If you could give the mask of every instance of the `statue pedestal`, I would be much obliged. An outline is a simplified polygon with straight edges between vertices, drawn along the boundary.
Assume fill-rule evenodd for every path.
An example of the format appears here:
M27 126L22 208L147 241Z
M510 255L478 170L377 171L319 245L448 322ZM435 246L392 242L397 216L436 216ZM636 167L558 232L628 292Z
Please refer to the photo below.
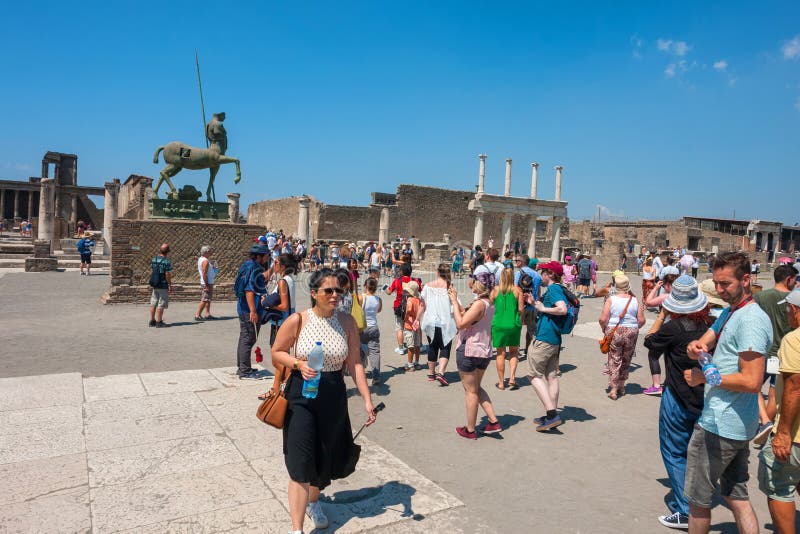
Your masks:
M150 217L154 219L173 219L196 220L229 221L229 212L228 203L222 202L205 202L197 200L184 200L162 199L153 198L149 200L150 206Z

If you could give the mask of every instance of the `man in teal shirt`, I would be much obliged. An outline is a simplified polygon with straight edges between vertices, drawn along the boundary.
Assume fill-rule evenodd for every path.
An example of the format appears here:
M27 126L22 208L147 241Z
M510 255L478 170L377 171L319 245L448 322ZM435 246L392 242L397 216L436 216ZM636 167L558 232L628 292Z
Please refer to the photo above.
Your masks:
M759 529L758 520L750 502L747 490L749 453L749 441L755 436L758 425L758 407L757 400L763 380L766 355L772 342L772 328L769 318L754 301L750 289L750 262L748 257L739 251L718 255L713 264L713 280L719 296L730 305L700 339L689 343L687 353L691 359L699 359L701 353L714 351L712 362L718 369L722 379L716 388L706 384L703 410L688 446L685 491L690 507L689 532L703 534L709 532L713 494L718 484L722 496L733 512L740 533L757 533ZM701 369L694 368L684 372L688 385L693 386L706 382Z

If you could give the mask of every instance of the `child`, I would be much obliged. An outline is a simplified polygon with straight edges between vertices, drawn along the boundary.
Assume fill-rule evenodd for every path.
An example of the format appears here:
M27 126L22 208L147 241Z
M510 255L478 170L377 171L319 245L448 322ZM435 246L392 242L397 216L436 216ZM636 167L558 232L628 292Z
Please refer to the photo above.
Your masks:
M414 279L409 282L401 284L403 292L406 297L406 311L403 324L403 334L404 344L407 349L407 363L405 368L406 372L413 372L418 368L419 363L421 340L421 332L419 320L420 305L419 294L419 285Z
M377 315L382 309L382 300L375 294L379 285L376 279L371 276L365 282L365 293L357 296L359 303L364 311L366 326L360 337L362 349L362 362L365 356L372 371L372 385L376 386L381 384L380 372L380 333L377 320Z

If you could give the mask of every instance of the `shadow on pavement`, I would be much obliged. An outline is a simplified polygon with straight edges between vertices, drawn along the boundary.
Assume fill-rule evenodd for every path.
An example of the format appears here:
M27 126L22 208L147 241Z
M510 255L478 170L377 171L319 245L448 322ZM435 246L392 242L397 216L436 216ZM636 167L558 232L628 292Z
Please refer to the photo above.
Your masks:
M396 481L391 481L379 486L375 486L353 490L339 491L330 495L321 495L320 500L328 505L326 510L332 525L325 530L315 530L315 532L335 532L353 518L366 518L379 516L386 510L400 512L402 517L420 521L426 518L422 515L414 513L411 503L411 496L417 492L412 486Z
M564 374L574 370L578 367L572 364L562 364L559 366L559 370L561 374Z
M586 421L595 420L597 417L587 412L584 408L572 406L564 406L560 413L560 417L565 421L585 422Z

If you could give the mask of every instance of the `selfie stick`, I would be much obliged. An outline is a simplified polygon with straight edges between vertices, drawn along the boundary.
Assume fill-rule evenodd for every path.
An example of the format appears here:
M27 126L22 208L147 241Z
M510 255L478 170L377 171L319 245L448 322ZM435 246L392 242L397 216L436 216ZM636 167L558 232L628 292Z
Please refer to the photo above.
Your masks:
M377 415L377 413L381 411L385 408L385 404L381 401L373 410L373 415ZM354 442L355 440L365 428L368 425L365 423L354 436L353 438Z

